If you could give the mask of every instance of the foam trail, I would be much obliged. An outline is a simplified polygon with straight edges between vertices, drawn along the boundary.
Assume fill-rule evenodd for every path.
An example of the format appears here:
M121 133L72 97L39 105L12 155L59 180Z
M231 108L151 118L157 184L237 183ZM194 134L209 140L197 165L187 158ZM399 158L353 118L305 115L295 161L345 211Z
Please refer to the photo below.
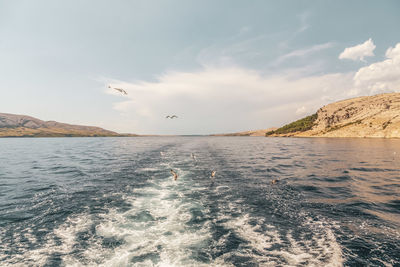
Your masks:
M301 265L314 266L343 266L344 260L341 247L337 242L332 230L330 229L329 224L321 222L313 222L309 219L305 224L314 229L311 240L305 236L310 234L309 232L300 234L300 238L294 238L293 231L289 231L285 234L274 226L266 224L263 218L250 218L247 214L238 218L230 220L224 224L229 229L231 229L243 239L248 242L237 251L237 255L245 256L252 255L254 263L265 265L273 266L277 264L283 264L287 266L297 266ZM255 225L249 222L256 220L259 223ZM225 259L232 254L220 256Z

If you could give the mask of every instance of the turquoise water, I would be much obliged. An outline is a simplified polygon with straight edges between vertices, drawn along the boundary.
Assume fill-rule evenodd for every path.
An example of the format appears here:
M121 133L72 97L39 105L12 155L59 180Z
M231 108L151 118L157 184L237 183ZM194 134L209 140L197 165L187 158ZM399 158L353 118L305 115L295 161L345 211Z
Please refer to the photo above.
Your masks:
M400 140L346 139L315 139L244 137L143 137L137 138L74 138L0 139L0 266L302 266L306 265L315 266L400 266ZM179 174L177 182L172 179L170 168ZM217 170L215 179L210 179L211 170ZM271 185L272 179L278 179L277 184Z

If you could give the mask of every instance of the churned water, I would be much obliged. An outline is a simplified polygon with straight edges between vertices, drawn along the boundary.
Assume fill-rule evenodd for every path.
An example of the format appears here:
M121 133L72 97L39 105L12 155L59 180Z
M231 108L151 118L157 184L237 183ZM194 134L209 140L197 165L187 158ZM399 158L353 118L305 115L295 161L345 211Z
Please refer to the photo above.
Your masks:
M299 139L243 137L143 137L139 138L76 138L0 139L0 266L306 266L400 266L400 140L346 139ZM179 174L177 182L172 179L170 168ZM210 179L211 170L217 170L215 180ZM272 179L279 179L276 184L271 185ZM190 156L195 153L196 161Z

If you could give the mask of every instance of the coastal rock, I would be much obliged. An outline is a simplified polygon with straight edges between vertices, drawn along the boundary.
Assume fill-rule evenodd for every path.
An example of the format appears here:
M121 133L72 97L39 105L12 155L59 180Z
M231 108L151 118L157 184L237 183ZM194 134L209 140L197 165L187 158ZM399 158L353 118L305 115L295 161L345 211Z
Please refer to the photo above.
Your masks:
M325 106L319 109L316 114L316 117L311 128L304 131L289 132L282 134L270 134L270 136L288 136L311 137L365 137L388 138L400 138L400 93L389 93L371 96L367 96L354 98L336 102Z

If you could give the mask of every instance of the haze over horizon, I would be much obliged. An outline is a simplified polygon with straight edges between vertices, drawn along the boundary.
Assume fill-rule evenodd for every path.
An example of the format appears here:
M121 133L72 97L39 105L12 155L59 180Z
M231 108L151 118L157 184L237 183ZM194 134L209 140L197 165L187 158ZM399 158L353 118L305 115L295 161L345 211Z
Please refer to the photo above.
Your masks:
M75 124L92 125L123 133L152 134L202 134L244 131L278 126L313 113L321 106L331 102L357 96L400 91L400 39L398 33L400 1L250 1L151 1L75 1L56 2L47 0L31 1L0 1L0 112L29 115L40 119ZM128 91L126 96L105 86L110 84ZM166 120L165 115L177 114L180 119Z

